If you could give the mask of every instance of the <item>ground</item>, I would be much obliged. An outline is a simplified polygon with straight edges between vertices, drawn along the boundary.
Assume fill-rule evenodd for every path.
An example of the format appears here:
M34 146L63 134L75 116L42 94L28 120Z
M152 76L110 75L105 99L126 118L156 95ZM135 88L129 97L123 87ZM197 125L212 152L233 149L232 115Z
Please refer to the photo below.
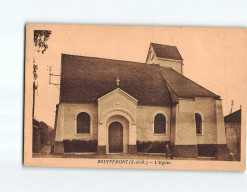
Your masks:
M145 153L131 154L111 154L101 155L96 153L72 154L39 154L37 153L32 155L35 158L79 158L106 159L153 159L153 160L158 159L167 160L165 154L149 154ZM174 160L215 160L215 158L213 157L208 157L190 158L186 158L174 157ZM167 159L168 160L170 160L170 158Z

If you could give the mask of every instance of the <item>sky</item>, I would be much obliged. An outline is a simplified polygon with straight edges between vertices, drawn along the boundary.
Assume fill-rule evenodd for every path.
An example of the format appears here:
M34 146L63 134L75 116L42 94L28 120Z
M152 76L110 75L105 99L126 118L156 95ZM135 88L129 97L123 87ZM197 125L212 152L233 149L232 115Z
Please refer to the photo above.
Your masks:
M182 27L165 27L143 26L97 26L75 25L35 25L30 28L38 30L51 30L52 33L47 43L48 47L44 54L38 53L34 45L29 45L31 54L26 55L33 55L38 66L38 90L36 94L35 107L35 118L46 123L50 126L54 127L56 104L59 104L59 90L56 86L49 84L49 66L51 66L53 74L60 74L61 62L61 53L114 59L141 62L145 62L149 46L151 42L176 46L184 60L184 75L199 84L218 95L222 98L223 111L224 115L229 114L231 107L231 100L234 100L233 111L238 110L246 98L247 86L247 70L246 66L247 62L247 31L243 29L223 28L204 28ZM59 83L59 79L52 78L52 82Z

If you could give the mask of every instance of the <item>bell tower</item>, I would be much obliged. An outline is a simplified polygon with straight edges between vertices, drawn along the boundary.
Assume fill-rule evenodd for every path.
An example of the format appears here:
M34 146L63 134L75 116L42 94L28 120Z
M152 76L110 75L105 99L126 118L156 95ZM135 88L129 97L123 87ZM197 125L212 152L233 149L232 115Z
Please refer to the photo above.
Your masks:
M159 65L164 67L171 68L181 74L183 74L183 60L176 46L163 45L163 44L150 43L150 45L146 61L147 64L159 64Z

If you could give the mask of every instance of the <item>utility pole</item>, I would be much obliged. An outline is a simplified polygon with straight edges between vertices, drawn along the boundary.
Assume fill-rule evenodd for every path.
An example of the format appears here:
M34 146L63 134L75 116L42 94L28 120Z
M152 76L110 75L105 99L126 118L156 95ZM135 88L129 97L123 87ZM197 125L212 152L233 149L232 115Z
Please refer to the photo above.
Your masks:
M231 100L231 106L230 115L232 113L234 102L234 100Z
M53 67L49 66L49 84L56 86L60 91L60 89L61 88L57 87L61 85L57 83L53 83L52 81L52 77L58 77L62 75L53 74L52 72L52 68Z

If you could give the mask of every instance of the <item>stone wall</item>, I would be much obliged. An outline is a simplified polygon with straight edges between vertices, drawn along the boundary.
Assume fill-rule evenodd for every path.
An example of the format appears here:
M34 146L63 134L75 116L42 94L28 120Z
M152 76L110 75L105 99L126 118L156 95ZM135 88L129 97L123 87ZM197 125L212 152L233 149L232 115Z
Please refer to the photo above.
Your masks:
M125 126L126 131L125 138L124 151L127 152L129 145L135 147L136 141L143 142L147 142L162 143L172 141L175 145L175 152L179 156L187 152L182 150L191 151L186 157L197 157L197 147L198 145L204 149L206 147L215 147L215 151L217 151L217 156L223 159L222 155L226 152L226 143L222 112L221 101L210 98L197 98L193 99L180 99L178 104L172 107L150 106L136 106L136 110L133 103L131 113L136 112L136 124L132 123L130 118L126 118ZM107 145L107 134L102 135L105 139L103 144L99 144L98 135L99 120L98 117L98 106L95 104L79 104L63 103L59 105L56 135L56 142L60 143L64 140L98 140L98 145L106 147ZM90 133L82 133L78 134L76 131L76 121L77 115L81 112L87 112L91 118L91 126ZM159 113L165 114L166 120L166 134L154 134L154 116ZM195 125L195 113L199 113L202 117L202 135L197 135ZM129 140L133 138L129 132L134 131L131 127L136 127L136 135L135 140ZM110 117L104 124L106 124L104 132L107 133L107 127L114 118ZM119 109L126 104L123 103L118 99L117 103L120 102ZM112 105L116 105L114 101L110 101ZM109 107L107 102L104 106ZM216 146L216 145L220 145L220 149Z
M194 99L180 99L179 103L176 107L176 112L175 139L175 148L180 148L177 150L175 149L175 153L180 156L183 154L187 157L181 149L186 147L190 154L189 157L204 156L205 150L211 150L209 154L214 153L217 160L224 160L228 159L228 152L226 144L226 139L224 127L222 107L222 103L221 100L217 100L210 98L196 98ZM195 113L199 113L202 118L202 135L196 135L195 117ZM200 154L198 154L198 147L199 149Z
M57 122L56 141L61 141L65 140L82 139L92 140L97 139L98 124L97 121L98 116L97 105L91 104L73 104L63 103L59 105L58 121ZM137 106L137 125L137 140L144 141L169 141L170 133L170 123L171 107L145 106ZM91 120L91 134L77 134L76 129L76 116L81 112L86 112L90 114ZM154 134L154 116L159 113L163 113L166 117L166 134Z
M60 106L59 107L57 124L56 135L56 141L71 140L77 139L80 140L97 140L98 128L97 110L97 106L94 104L78 104L66 103L62 103L58 105ZM90 124L90 133L77 133L77 115L81 112L87 112L90 116L91 121Z
M241 152L241 124L239 123L230 123L230 122L225 124L226 132L226 138L227 146L229 150L229 152L232 152L234 156L237 160L240 160Z
M225 138L224 129L222 131L222 127L224 127L223 116L217 116L217 112L220 112L215 102L218 101L211 98L195 98L195 100L189 99L185 99L179 100L179 104L177 106L177 113L176 118L177 118L176 122L177 124L175 144L179 145L208 144L227 144L224 141ZM199 113L202 118L202 135L197 135L195 125L195 113Z
M169 107L149 106L137 106L137 112L136 116L137 120L137 137L136 139L140 141L169 141L170 139L170 124L171 108ZM154 134L154 118L157 113L161 113L165 115L166 119L166 134Z

